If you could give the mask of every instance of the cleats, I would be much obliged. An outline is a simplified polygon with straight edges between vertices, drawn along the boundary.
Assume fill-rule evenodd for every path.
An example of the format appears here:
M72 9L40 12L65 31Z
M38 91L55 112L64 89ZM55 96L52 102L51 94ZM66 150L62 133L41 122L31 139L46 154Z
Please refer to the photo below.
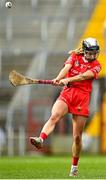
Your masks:
M69 175L70 176L77 176L78 174L78 167L77 166L73 166L72 164L71 169Z
M43 146L43 142L41 138L39 137L30 137L30 141L32 145L34 145L37 149L41 149Z

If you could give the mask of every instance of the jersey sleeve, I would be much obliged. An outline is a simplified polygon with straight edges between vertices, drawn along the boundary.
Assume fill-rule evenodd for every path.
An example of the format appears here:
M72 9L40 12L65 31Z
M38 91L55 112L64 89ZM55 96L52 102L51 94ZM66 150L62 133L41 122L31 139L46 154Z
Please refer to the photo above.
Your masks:
M94 79L98 79L98 75L101 70L102 69L100 64L99 63L97 64L93 67L90 69L94 74Z
M75 55L73 54L70 56L69 57L64 64L64 65L69 64L71 64L73 67L73 65L75 61Z

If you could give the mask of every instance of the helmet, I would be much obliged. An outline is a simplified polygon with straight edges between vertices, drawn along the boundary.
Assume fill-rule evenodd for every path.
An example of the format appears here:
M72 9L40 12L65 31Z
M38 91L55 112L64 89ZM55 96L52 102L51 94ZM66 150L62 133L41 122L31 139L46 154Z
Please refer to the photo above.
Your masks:
M88 39L83 40L82 44L82 48L84 52L84 57L89 61L91 61L97 59L97 56L98 58L100 48L98 43L96 39L94 38L86 38Z

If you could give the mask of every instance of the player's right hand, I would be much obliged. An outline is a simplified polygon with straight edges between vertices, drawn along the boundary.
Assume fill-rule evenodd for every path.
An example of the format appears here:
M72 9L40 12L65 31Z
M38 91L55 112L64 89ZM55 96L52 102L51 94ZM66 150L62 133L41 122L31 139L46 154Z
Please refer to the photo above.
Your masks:
M59 84L59 80L56 78L51 81L53 81L53 85L56 86L60 85Z

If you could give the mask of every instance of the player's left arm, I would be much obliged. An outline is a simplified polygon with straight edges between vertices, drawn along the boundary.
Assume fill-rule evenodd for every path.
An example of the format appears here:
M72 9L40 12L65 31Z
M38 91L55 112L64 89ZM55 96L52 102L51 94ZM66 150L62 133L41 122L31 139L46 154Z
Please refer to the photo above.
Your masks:
M92 68L93 69L88 70L85 72L75 76L68 78L60 80L60 85L68 85L69 83L83 81L84 80L93 79L93 78L97 79L98 73L100 72L101 68L100 66L96 66Z

